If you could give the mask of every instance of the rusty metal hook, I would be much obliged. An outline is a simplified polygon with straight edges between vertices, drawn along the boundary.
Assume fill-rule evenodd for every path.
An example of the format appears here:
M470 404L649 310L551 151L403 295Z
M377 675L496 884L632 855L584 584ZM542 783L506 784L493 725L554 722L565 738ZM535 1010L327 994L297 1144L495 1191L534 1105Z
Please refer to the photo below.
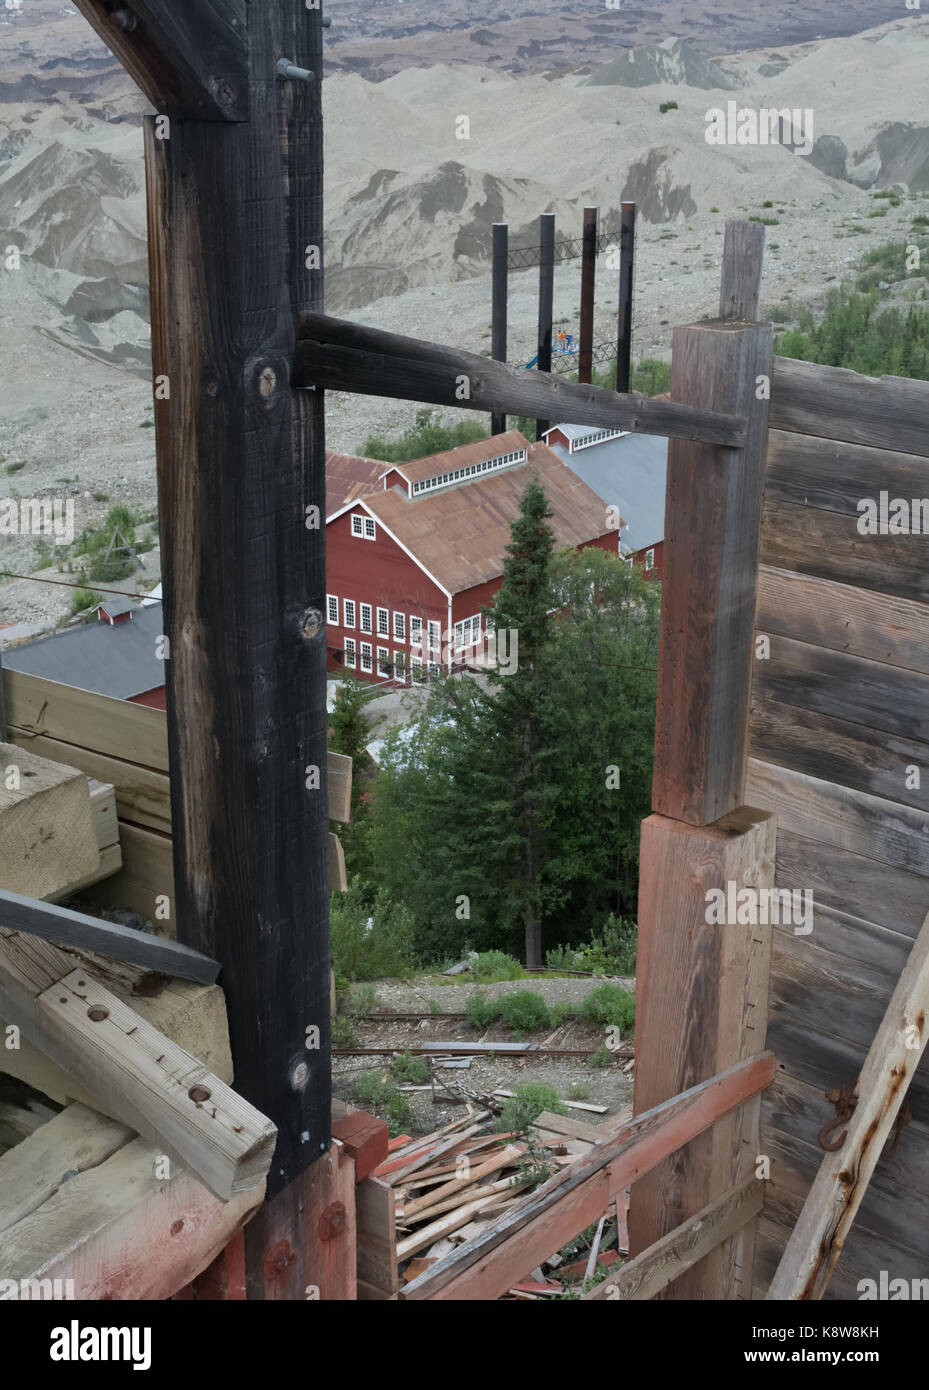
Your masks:
M854 1092L854 1086L847 1085L836 1089L827 1090L824 1094L826 1099L835 1105L836 1115L823 1125L818 1134L818 1141L821 1148L828 1152L835 1151L842 1147L847 1135L847 1129L833 1141L832 1136L835 1130L849 1119L857 1106L857 1097Z

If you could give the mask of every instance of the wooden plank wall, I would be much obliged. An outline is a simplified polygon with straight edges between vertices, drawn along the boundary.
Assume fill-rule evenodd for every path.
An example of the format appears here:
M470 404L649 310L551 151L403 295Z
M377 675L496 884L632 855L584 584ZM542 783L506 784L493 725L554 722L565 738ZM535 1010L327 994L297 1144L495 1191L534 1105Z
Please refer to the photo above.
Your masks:
M925 535L861 535L858 504L864 498L929 498L929 383L887 378L877 381L842 370L776 358L773 381L755 632L770 639L770 657L756 653L753 672L748 803L777 813L776 886L813 894L813 932L775 926L767 1038L778 1059L777 1079L762 1100L762 1150L773 1162L757 1239L754 1296L762 1297L823 1155L816 1136L835 1111L822 1092L854 1082L929 905L929 548ZM929 1255L929 1066L923 1061L907 1096L913 1117L892 1157L882 1157L825 1297L857 1299L860 1278L925 1277Z

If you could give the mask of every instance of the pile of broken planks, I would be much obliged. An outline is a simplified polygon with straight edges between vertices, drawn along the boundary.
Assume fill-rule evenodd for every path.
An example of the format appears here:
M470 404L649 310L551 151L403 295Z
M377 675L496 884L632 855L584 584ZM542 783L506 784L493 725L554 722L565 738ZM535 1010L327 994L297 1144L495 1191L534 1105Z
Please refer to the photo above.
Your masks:
M629 1119L631 1106L600 1127L544 1111L525 1136L496 1131L491 1111L469 1108L467 1115L417 1140L404 1135L390 1142L389 1158L375 1170L374 1178L390 1192L394 1209L398 1287L412 1282L449 1253L483 1233L532 1188L548 1177L588 1156L595 1144ZM627 1192L621 1193L600 1220L589 1254L580 1262L567 1261L556 1251L527 1277L516 1282L502 1297L528 1301L563 1294L593 1273L618 1262L628 1251L626 1224Z

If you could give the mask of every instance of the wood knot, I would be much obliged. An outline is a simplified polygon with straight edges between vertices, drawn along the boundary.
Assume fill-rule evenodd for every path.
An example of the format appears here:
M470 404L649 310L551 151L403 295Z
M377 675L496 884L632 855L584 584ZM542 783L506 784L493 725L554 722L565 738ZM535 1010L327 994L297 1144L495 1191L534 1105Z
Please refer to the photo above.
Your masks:
M318 1228L318 1234L321 1241L329 1241L337 1236L344 1230L346 1223L346 1213L344 1204L340 1202L335 1202L325 1209L320 1218Z

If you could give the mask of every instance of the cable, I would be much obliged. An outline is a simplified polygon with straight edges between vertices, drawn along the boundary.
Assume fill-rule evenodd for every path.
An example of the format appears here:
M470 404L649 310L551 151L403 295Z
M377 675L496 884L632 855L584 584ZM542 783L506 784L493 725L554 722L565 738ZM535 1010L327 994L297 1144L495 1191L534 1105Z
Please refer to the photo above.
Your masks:
M96 592L115 594L123 598L152 599L151 593L136 593L104 587L89 581L85 583L74 583L69 581L53 580L38 576L26 575L6 570L0 568L0 577L31 582L36 582L83 590L91 589ZM156 598L156 602L162 601Z

